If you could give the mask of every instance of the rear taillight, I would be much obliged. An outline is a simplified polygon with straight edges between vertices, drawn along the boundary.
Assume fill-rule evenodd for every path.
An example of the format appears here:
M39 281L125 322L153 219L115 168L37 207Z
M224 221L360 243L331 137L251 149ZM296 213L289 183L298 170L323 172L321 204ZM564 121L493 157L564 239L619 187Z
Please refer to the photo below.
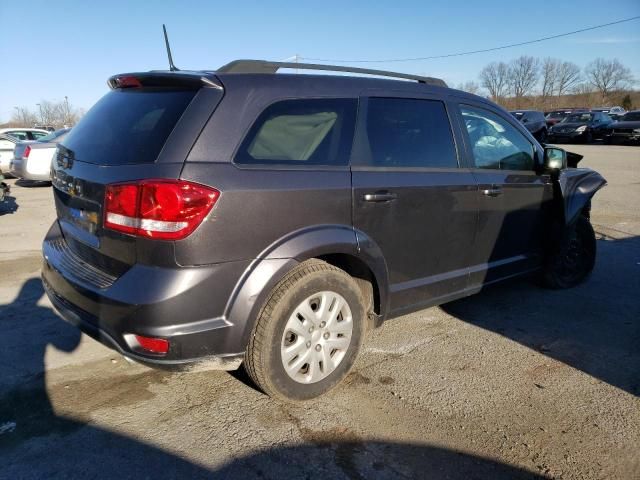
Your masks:
M166 355L169 349L169 341L161 338L147 337L139 335L133 335L138 344L140 348L145 351L150 353L162 355Z
M106 188L104 210L104 226L110 229L139 236L158 239L173 240L183 239L194 231L211 210L220 195L219 191L209 187L180 180L151 180L132 183L108 185Z
M28 159L29 155L31 151L31 147L27 145L22 155L23 160L24 159Z

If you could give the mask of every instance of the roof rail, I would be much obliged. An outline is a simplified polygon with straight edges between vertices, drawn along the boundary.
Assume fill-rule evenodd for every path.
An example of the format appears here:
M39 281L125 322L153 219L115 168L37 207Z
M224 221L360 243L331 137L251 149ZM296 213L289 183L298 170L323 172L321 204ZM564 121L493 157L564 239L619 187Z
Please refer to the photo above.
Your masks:
M260 60L235 60L217 69L216 72L221 73L264 74L274 74L281 68L308 70L333 71L372 75L411 80L426 84L438 86L447 87L446 83L442 79L387 71L343 66L286 62L275 62Z

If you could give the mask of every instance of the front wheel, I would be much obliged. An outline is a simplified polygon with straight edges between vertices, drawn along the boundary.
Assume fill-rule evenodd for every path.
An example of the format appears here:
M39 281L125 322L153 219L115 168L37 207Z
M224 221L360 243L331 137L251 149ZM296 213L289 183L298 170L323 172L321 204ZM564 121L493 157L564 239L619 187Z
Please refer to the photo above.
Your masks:
M543 271L543 282L548 288L558 289L571 288L581 283L589 276L595 265L596 249L596 240L593 228L587 216L581 215L575 224L567 228L548 256Z
M315 259L304 262L296 267L283 278L273 290L255 325L245 356L245 367L249 375L259 388L269 395L287 401L300 401L312 399L325 393L337 385L348 373L355 361L360 348L364 332L366 315L362 293L355 281L345 272L325 262Z

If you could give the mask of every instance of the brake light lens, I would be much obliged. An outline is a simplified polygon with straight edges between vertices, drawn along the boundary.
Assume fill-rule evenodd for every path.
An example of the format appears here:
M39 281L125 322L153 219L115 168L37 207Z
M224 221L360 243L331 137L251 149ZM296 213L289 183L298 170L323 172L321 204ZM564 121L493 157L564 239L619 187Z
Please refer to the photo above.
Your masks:
M142 84L138 78L131 76L122 76L115 78L116 88L137 88L142 87Z
M31 151L31 147L27 145L22 155L23 160L24 159L28 159L29 155Z
M169 349L169 341L165 339L159 338L147 337L139 335L134 335L135 338L139 345L139 347L147 352L157 354L166 355Z
M197 228L214 206L221 193L215 189L194 183L178 180L152 180L134 183L108 185L105 194L105 203L104 226L110 229L142 237L169 240L179 240L187 237Z

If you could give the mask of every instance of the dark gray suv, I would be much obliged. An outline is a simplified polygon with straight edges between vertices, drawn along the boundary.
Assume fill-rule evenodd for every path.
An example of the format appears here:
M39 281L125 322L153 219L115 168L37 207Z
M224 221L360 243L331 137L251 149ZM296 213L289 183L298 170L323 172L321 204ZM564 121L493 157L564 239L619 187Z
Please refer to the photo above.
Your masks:
M60 144L51 169L57 217L43 243L43 281L51 302L65 319L131 359L163 367L200 363L209 368L233 369L242 364L262 391L288 401L310 399L327 391L345 377L355 360L366 331L393 317L476 293L489 283L538 270L549 287L572 287L587 277L595 262L595 237L588 218L590 198L606 181L591 170L567 168L565 151L543 147L509 113L485 99L448 88L441 80L384 72L311 65L237 61L215 71L118 74L108 81L112 91L100 100ZM279 68L333 69L398 77L407 80L299 74L275 74Z

